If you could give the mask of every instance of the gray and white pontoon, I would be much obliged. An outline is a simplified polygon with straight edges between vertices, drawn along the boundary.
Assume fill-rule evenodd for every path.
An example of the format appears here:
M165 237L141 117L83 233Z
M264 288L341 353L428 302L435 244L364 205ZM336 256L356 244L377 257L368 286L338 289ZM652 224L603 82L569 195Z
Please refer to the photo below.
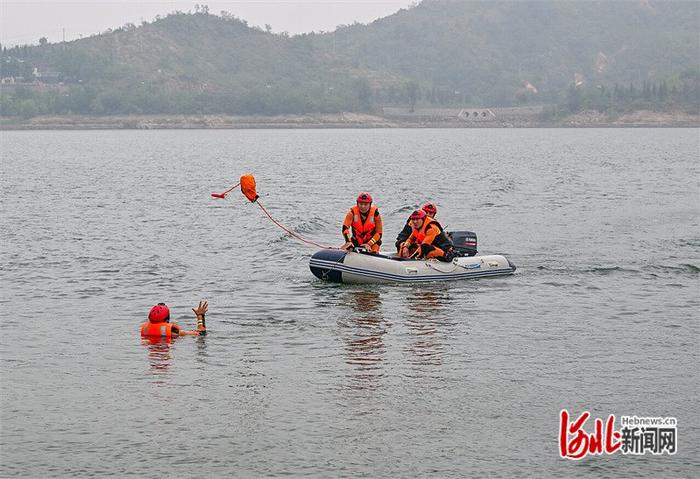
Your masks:
M395 253L387 254L380 254L359 250L349 252L338 249L324 249L314 254L310 260L310 271L320 279L340 283L360 284L373 283L450 281L497 276L512 275L517 267L502 255L465 256L469 254L476 254L476 235L469 232L455 232L455 249L464 256L455 257L451 262L440 261L436 259L421 260L399 258ZM469 243L462 244L464 240Z

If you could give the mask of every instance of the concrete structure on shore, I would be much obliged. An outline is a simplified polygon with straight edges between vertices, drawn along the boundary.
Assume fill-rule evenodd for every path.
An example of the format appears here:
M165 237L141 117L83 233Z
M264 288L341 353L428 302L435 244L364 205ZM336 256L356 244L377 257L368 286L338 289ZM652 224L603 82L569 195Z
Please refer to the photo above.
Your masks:
M413 109L398 107L383 107L383 117L420 122L424 121L431 122L452 122L459 121L467 123L492 123L496 125L502 125L517 124L537 120L544 110L545 105L499 108L468 107L460 108L417 108Z

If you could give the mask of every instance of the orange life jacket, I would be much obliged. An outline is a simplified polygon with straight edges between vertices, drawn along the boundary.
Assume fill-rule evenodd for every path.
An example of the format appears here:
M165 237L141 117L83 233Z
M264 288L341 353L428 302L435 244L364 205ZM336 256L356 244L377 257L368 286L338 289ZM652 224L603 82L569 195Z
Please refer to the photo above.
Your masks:
M359 208L358 206L354 206L350 209L353 214L353 224L352 222L353 235L359 244L365 244L374 236L376 228L375 219L375 214L377 210L377 206L371 206L367 214L367 217L364 223L362 222Z
M141 328L141 337L160 337L171 338L173 335L172 329L174 325L175 326L177 331L177 326L167 322L153 323L149 321L142 323Z
M438 221L426 216L424 219L423 224L420 230L413 228L413 234L415 239L416 244L422 244L427 234L426 233L429 226L433 223L442 233L442 228Z

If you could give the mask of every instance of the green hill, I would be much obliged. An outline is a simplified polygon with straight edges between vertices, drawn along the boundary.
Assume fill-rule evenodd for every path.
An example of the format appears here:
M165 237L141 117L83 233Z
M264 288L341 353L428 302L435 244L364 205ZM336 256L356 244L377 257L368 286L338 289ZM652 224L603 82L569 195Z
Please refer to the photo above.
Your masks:
M228 13L210 14L206 8L194 14L175 13L140 26L131 25L73 42L3 49L0 65L4 83L0 103L3 115L158 113L202 113L265 114L352 111L371 112L388 105L499 106L533 103L564 103L573 110L587 105L601 108L642 106L698 108L700 2L599 2L469 2L457 0L426 0L414 7L366 25L341 26L334 32L290 37L253 28Z
M689 73L697 74L700 58L698 39L700 20L700 4L693 2L469 2L454 0L425 0L415 8L375 22L371 25L340 29L337 33L345 58L373 70L387 70L417 80L423 85L460 91L465 97L478 103L499 104L513 102L517 91L528 82L540 92L554 96L573 83L577 73L586 82L596 84L621 84L668 81Z

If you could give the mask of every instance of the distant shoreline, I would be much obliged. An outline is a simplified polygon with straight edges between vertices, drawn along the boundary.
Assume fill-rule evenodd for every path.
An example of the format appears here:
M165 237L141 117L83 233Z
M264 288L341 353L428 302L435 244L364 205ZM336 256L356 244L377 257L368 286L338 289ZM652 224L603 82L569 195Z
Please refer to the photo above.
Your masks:
M455 118L433 118L421 116L412 117L408 115L397 117L352 113L264 116L196 115L125 115L103 116L72 115L68 116L39 116L27 119L11 117L0 117L0 130L85 130L118 129L144 130L153 129L326 129L349 128L612 128L657 127L664 128L683 127L700 128L700 116L677 112L662 112L638 111L611 117L595 112L586 112L546 121L538 117L469 122Z

